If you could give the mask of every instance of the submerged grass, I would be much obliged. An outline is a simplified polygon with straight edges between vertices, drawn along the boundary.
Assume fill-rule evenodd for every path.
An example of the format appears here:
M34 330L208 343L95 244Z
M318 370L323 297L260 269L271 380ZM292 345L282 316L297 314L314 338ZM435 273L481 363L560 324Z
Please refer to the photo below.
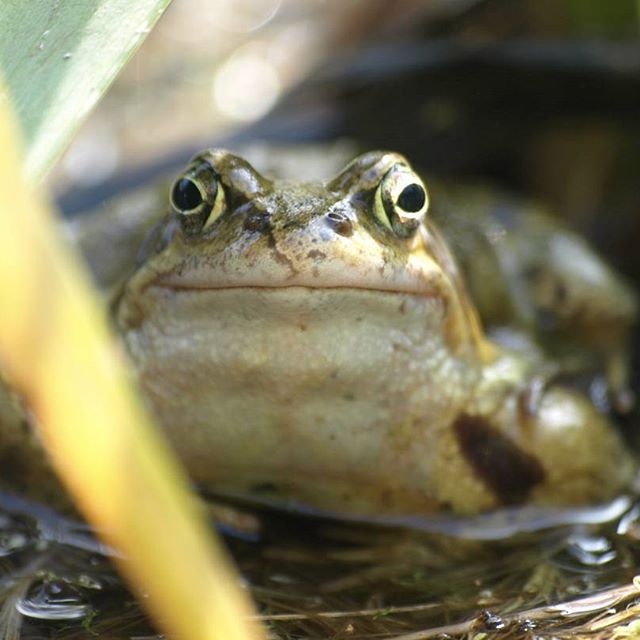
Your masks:
M266 626L270 638L281 640L325 639L356 640L420 640L432 638L506 639L523 638L577 638L594 639L639 637L640 584L634 575L640 559L637 526L627 520L623 531L616 522L599 526L561 527L545 532L492 542L464 541L447 536L301 518L260 511L249 520L260 524L257 530L231 532L225 540L261 613L254 619ZM38 535L32 533L29 543L9 556L2 570L5 598L33 597L42 581L74 586L77 600L90 604L93 613L90 619L61 621L22 619L25 638L36 637L45 630L53 637L70 640L90 637L151 639L158 636L136 603L118 582L106 559L64 545L37 551L48 555L44 566L34 571L26 595L17 594L8 577L14 575L28 576Z
M508 638L529 637L604 637L615 628L631 622L640 603L640 592L634 578L639 549L633 536L616 534L615 526L555 530L505 541L476 543L443 536L316 522L312 523L279 518L266 520L260 543L231 542L237 560L263 613L260 618L278 638L384 638L406 640L440 637L483 637Z

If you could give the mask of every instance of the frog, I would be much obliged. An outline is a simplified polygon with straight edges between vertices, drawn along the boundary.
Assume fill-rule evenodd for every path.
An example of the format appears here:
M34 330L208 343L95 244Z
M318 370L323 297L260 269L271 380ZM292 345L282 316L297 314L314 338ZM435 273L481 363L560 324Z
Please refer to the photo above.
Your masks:
M406 158L391 151L364 152L329 180L303 182L265 177L242 157L218 148L197 154L170 189L168 212L146 238L134 269L111 303L114 324L126 348L146 403L186 466L196 487L205 495L240 496L289 508L301 507L332 515L364 516L450 513L475 514L518 505L560 506L590 504L608 499L630 488L637 464L611 421L585 394L550 377L538 384L549 358L538 349L513 349L487 335L456 258L429 211L430 191Z

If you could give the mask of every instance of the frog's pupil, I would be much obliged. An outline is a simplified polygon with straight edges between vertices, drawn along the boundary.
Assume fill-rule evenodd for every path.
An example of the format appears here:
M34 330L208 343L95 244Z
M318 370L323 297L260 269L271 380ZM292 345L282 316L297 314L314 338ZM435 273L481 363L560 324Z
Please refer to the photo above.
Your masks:
M193 181L187 178L182 178L174 186L172 197L174 205L180 210L187 211L197 208L202 203L203 199L200 191Z
M425 203L426 199L426 194L424 188L416 182L405 187L400 194L397 200L397 205L406 212L416 212L421 210Z

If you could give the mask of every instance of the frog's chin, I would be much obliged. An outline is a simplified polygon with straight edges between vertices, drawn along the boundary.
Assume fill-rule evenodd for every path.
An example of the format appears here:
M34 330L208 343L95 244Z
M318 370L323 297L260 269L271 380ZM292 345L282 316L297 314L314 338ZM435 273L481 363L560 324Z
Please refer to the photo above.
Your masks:
M215 289L181 289L153 286L131 304L124 299L118 311L118 322L122 331L136 341L152 339L145 349L145 360L156 350L155 360L176 359L166 368L180 370L187 362L199 370L234 371L252 377L259 371L268 378L273 372L273 386L279 386L283 378L290 379L293 387L308 376L308 368L312 362L313 375L331 379L332 372L350 370L365 387L373 372L387 369L393 361L409 386L413 385L414 358L419 359L431 378L433 362L448 357L452 352L464 351L473 356L472 345L451 344L450 315L446 301L438 297L386 291L345 288L310 288L298 286L269 288L231 287Z

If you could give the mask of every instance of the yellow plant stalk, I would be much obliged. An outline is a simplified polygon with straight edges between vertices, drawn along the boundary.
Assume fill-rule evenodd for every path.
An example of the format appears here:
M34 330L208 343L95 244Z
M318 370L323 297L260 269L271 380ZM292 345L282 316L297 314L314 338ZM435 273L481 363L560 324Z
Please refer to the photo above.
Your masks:
M118 565L153 616L159 627L173 637L189 640L253 640L264 636L249 618L252 612L248 597L239 587L238 577L218 542L210 537L180 467L151 425L132 389L121 356L108 329L107 322L78 259L62 243L47 204L24 179L17 142L16 125L6 101L0 100L0 364L28 401L38 419L43 440L57 470L88 520L97 528L108 543L125 553Z

